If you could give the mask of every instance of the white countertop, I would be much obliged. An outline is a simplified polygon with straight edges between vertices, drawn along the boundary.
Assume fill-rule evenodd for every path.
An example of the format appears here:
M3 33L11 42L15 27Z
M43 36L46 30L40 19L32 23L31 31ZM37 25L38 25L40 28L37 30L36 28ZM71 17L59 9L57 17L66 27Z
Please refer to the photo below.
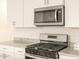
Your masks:
M20 48L24 48L28 46L28 45L35 44L32 42L21 43L17 42L11 41L6 41L4 42L0 42L0 45L11 46Z
M59 52L60 56L62 53L62 55L66 55L70 56L77 57L79 58L79 51L73 49L69 47Z

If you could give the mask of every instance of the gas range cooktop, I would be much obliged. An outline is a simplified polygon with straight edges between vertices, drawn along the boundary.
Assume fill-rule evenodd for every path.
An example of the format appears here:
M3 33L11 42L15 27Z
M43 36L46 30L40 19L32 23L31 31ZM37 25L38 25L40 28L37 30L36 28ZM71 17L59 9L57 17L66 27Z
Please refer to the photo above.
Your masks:
M35 44L28 46L28 48L38 50L47 50L52 52L52 51L56 52L54 51L59 51L67 47L66 45L61 45L50 43L38 43L36 44Z
M40 56L47 57L55 59L59 58L56 56L58 56L58 52L67 47L68 46L68 42L67 37L69 37L65 34L48 34L44 33L46 34L42 33L40 36L40 43L38 43L27 46L26 51L26 53Z

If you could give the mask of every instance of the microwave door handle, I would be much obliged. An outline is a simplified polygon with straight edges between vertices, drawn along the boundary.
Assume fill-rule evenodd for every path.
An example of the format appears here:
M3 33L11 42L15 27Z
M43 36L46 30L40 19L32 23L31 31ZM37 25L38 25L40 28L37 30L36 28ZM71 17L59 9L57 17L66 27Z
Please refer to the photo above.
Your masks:
M55 11L55 20L57 23L57 8Z

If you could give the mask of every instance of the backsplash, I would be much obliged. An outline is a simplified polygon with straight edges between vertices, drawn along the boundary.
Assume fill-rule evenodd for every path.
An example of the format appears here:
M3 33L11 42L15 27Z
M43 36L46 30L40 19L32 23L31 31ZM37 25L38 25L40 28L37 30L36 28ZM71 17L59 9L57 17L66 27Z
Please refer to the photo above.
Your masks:
M79 43L79 28L74 28L60 27L40 27L36 28L16 28L15 30L14 37L19 37L23 38L21 37L25 38L29 38L34 39L29 41L35 41L33 42L39 41L40 35L40 33L47 33L60 34L68 34L69 38L69 42L75 43ZM34 40L35 39L37 40ZM72 45L72 44L71 43L71 45Z

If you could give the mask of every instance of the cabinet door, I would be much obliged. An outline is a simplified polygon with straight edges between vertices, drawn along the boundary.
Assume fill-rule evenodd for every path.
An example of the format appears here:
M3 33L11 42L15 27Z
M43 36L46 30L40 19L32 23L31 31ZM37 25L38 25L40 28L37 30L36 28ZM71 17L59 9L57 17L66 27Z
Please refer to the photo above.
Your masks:
M60 59L79 59L79 58L72 56L66 55L68 56L62 55L61 54Z
M35 8L37 8L44 7L45 3L45 0L33 0L34 9Z
M24 0L24 27L34 27L34 3L33 5L34 1L32 0Z
M15 56L10 55L6 54L6 59L15 59Z
M23 27L23 0L7 0L7 17L10 24L11 25L15 27Z
M64 3L63 2L65 1L61 0L46 0L46 5L49 6L59 5L63 5Z
M33 0L24 0L24 27L34 27L34 21L33 23L34 19L34 5L33 7L34 3L33 5Z
M2 52L2 57L1 55L0 59L14 59L14 56L11 55L4 52L3 54ZM11 54L12 54L12 53L11 52Z
M35 27L34 22L34 9L37 8L42 7L44 5L44 1L42 0L24 0L24 27Z
M5 52L6 56L5 55L6 59L15 59L14 50L13 51L11 50L12 51L7 50L9 51Z
M65 11L66 15L65 14L66 18L65 16L66 19L66 27L79 27L79 19L78 21L79 17L79 2L78 4L79 0L65 0L65 5L66 9L65 7L66 11L65 9L66 13Z
M16 59L25 59L25 49L23 48L15 48L14 54L15 58Z
M0 51L0 59L3 59L3 51Z
M23 55L18 55L18 53L15 57L15 59L25 59L25 56Z
M0 45L0 58L5 59L15 59L13 58L14 56L14 51L13 47L4 45Z
M69 59L69 57L67 56L60 55L59 59ZM71 59L72 59L72 58L71 57Z

